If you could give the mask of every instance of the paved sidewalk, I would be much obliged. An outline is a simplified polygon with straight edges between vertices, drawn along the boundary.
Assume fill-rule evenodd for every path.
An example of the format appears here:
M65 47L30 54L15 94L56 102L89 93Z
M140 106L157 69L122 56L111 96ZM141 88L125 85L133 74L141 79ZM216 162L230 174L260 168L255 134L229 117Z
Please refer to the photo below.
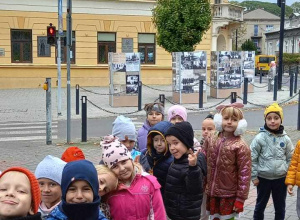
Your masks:
M41 88L37 89L22 89L0 90L0 121L46 121L46 100L46 92ZM91 92L84 91L83 89L80 89L80 96L87 96L88 100L105 110L115 113L113 114L99 109L88 102L87 104L88 108L87 112L88 118L95 118L111 116L137 111L137 107L111 107L109 104L109 95L98 95L110 93L108 87L87 87ZM273 103L273 92L267 92L267 83L254 83L254 93L248 93L248 103L245 107L245 109L251 109L256 108L262 105L266 106ZM152 102L158 98L160 94L164 94L168 100L172 101L171 85L168 86L150 86L153 88L149 88L143 85L142 94L142 108L146 102L147 103ZM52 91L52 106L53 120L66 120L67 104L67 93L65 88L62 89L62 116L57 117L57 90L55 87ZM278 103L289 101L298 100L297 94L292 100L289 96L289 88L284 83L283 91L278 91L277 98ZM208 111L215 110L215 106L224 100L208 97L207 102L202 105ZM75 88L71 88L71 119L81 118L81 115L76 115L75 106ZM185 107L198 110L198 104L184 104ZM166 100L166 110L173 104ZM132 115L145 115L143 110ZM224 103L229 103L231 99L227 99ZM237 102L243 102L239 98ZM289 80L284 78L285 81Z

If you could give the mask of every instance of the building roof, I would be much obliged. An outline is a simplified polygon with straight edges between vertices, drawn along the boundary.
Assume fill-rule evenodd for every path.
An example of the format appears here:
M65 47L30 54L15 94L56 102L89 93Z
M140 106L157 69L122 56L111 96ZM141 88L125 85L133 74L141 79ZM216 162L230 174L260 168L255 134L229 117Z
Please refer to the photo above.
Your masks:
M262 9L257 9L247 12L244 13L244 20L279 20L280 22L280 17L277 16Z

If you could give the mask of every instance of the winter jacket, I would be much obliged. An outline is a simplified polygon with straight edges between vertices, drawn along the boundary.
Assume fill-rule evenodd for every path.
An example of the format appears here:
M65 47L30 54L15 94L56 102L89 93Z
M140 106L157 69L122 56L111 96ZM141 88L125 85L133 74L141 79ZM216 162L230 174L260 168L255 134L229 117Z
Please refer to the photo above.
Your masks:
M146 150L145 148L140 157L140 161L139 161L145 171L155 176L160 184L161 186L161 191L163 197L164 195L164 190L166 179L167 174L171 163L172 163L174 159L170 152L169 151L168 145L164 136L164 135L167 130L172 124L169 122L165 121L161 121L149 129L148 135L147 138L147 148ZM153 137L156 135L161 135L163 139L165 142L165 150L164 152L159 154L155 149L153 146Z
M251 178L255 180L258 176L269 180L282 178L286 176L288 168L294 149L293 145L290 139L287 135L285 131L283 131L283 134L273 134L263 128L260 128L260 132L255 137L252 142L250 146L251 150L252 166L252 171Z
M41 216L41 212L40 214L39 212L33 215L29 215L25 217L10 218L8 219L13 220L42 220Z
M53 209L61 203L59 202L55 205L49 209L47 208L43 202L41 202L39 206L38 212L42 213L41 214L41 218L44 220L47 219L48 216L52 210L55 210Z
M134 149L132 149L130 153L131 153L132 160L135 160L136 157L142 154L141 153L141 152L138 151Z
M207 175L206 194L212 197L219 197L223 198L236 197L236 200L243 202L247 199L250 187L251 175L251 154L250 149L248 146L240 136L235 136L227 138L223 137L223 133L216 132L207 138L203 146L206 155L208 171Z
M68 220L68 218L63 212L60 207L61 206L57 206L48 216L47 220ZM97 220L107 220L100 210L100 207L99 209L99 215ZM81 219L84 220L86 219Z
M199 160L204 160L202 163L206 165L206 163L203 157L198 155L198 162L196 166L189 166L188 157L187 153L179 159L174 159L174 161L169 168L166 180L164 200L167 213L168 217L173 220L199 220L201 213L201 208L203 193L203 176L201 166Z
M129 187L125 186L124 184L120 184L117 191L109 195L107 202L110 208L111 218L115 220L150 220L148 219L166 220L165 208L164 207L160 190L160 186L155 177L146 173L141 174L137 174Z
M138 131L138 147L140 152L144 151L143 150L147 148L147 138L148 132L151 127L148 121L149 120L146 120L143 125Z
M298 142L295 149L294 153L291 160L290 167L289 167L285 181L285 184L288 185L297 185L299 188L300 184L300 141L298 141Z

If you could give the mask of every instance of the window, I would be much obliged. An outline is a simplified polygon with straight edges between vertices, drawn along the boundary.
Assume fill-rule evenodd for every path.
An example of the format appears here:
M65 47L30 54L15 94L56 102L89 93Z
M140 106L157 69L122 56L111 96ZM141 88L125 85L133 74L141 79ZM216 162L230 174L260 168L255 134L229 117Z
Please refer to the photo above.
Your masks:
M32 63L32 30L11 30L11 62L14 63Z
M256 47L257 49L259 46L258 39L254 39L252 40L254 44Z
M155 64L155 34L139 34L138 37L138 52L140 52L140 57L142 65L143 64Z
M258 25L254 25L254 36L258 36Z
M111 52L116 52L116 34L114 33L98 33L98 63L103 64L109 63L108 62L108 53Z
M66 64L67 62L67 44L66 37L61 37L61 62L62 64ZM76 56L76 44L75 31L72 31L72 45L70 51L70 56L71 64L75 64ZM55 49L56 52L55 53L56 55L55 56L57 59L57 46ZM66 31L64 31L64 36L66 36ZM56 58L55 61L57 64L57 60Z
M273 30L273 25L266 25L266 32L268 32L272 30Z
M285 51L283 52L288 53L288 41L285 41Z

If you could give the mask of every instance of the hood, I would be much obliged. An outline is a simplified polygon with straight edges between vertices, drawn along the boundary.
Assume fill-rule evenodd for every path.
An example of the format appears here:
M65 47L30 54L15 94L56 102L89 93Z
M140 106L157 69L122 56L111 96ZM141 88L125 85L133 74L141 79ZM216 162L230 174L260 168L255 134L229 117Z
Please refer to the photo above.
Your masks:
M157 135L158 134L162 136L165 143L166 148L164 154L165 156L169 151L169 150L167 142L165 136L165 134L169 128L169 127L173 126L171 125L173 124L167 121L162 121L158 123L157 124L150 128L147 137L147 148L149 152L150 156L152 153L152 151L156 151L155 150L153 146L153 136Z
M259 129L259 133L263 133L264 132L268 134L269 135L275 135L273 134L267 130L263 127L260 127ZM276 134L276 136L284 136L288 134L286 133L284 129L282 134Z

